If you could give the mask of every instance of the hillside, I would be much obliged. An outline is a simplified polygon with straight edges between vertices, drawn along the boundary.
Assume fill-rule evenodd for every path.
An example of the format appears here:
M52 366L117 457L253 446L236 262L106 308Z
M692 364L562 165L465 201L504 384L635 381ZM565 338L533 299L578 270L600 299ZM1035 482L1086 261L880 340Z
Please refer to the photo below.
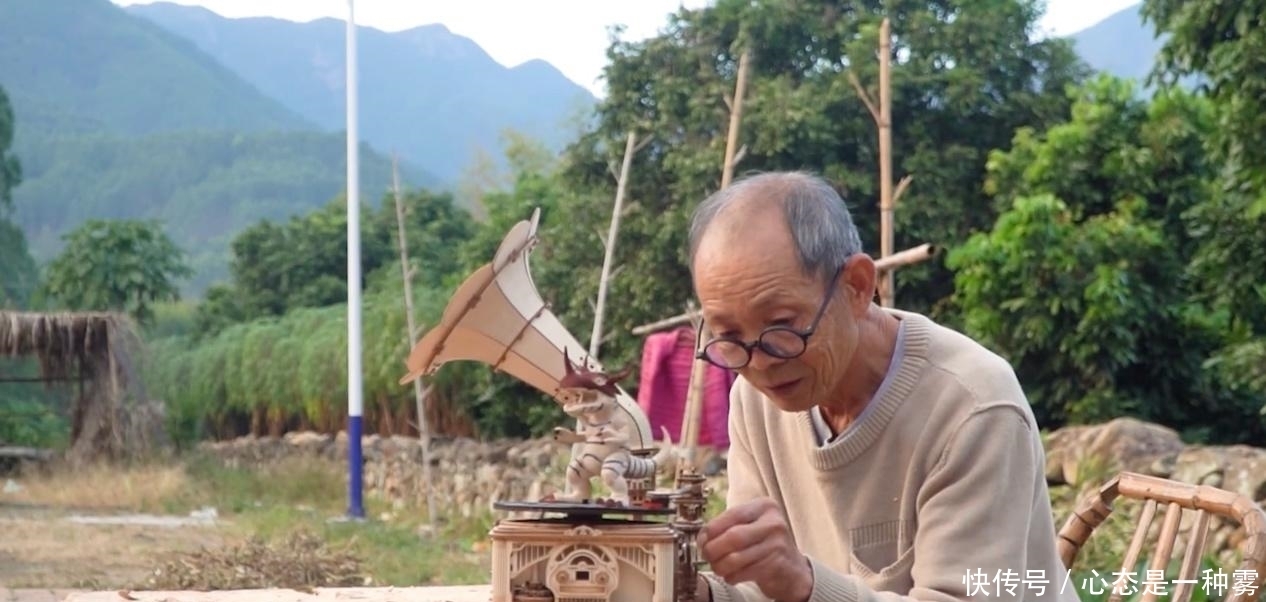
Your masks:
M362 26L357 32L362 137L376 148L393 150L448 182L457 179L480 148L492 156L500 156L502 130L512 128L557 149L574 138L572 123L596 102L590 93L544 61L531 61L509 69L496 62L472 40L454 34L441 25L428 25L393 33ZM345 22L329 18L303 23L270 18L224 18L204 8L165 3L131 5L125 10L150 20L192 42L272 98L326 129L340 129L344 123L344 66Z
M1151 72L1165 39L1156 36L1154 23L1145 23L1140 12L1142 4L1135 4L1113 14L1101 21L1069 36L1077 53L1093 68L1121 78L1135 79L1140 90L1151 89L1145 83ZM1191 87L1200 81L1197 77L1187 77L1179 81L1182 86Z
M1152 69L1155 58L1164 42L1154 35L1154 25L1144 22L1140 14L1141 4L1136 4L1113 14L1099 22L1070 36L1079 55L1093 68L1124 78L1132 78L1141 82L1146 79Z
M7 89L14 106L18 125L18 151L24 139L53 133L109 131L124 134L141 134L187 128L222 128L246 131L309 127L308 121L266 96L188 42L143 19L133 18L106 0L6 0L0 3L0 83Z
M89 217L161 219L174 240L188 251L196 275L187 290L194 295L216 280L227 277L228 247L234 234L261 219L284 221L287 217L307 212L343 194L345 186L345 137L318 132L264 132L250 133L186 131L131 138L107 134L91 134L54 138L28 145L24 158L27 180L19 189L21 196L42 201L21 205L18 213L36 257L49 257L60 247L58 236ZM392 182L390 160L361 146L362 202L375 207ZM425 177L405 168L401 178L413 183Z
M187 291L194 294L227 271L228 243L239 228L263 219L280 219L312 210L345 192L345 139L340 131L328 132L267 96L191 43L104 0L8 0L0 4L0 83L13 99L16 128L13 151L22 164L23 181L13 192L15 223L23 229L35 259L46 263L61 247L60 237L88 218L151 218L163 220L173 238L191 254L198 272ZM362 146L362 199L374 203L390 182L390 164L384 155ZM404 163L402 176L408 185L437 185L435 176Z

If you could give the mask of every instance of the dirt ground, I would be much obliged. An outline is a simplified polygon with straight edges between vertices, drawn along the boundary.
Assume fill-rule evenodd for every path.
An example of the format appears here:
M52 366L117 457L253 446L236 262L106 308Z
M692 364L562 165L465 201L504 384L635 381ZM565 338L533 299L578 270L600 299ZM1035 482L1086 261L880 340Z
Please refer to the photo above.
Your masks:
M228 528L185 517L164 517L160 520L149 520L145 517L93 511L78 512L61 508L55 509L7 501L0 497L0 589L83 589L106 590L139 588L164 561L173 555L223 545Z

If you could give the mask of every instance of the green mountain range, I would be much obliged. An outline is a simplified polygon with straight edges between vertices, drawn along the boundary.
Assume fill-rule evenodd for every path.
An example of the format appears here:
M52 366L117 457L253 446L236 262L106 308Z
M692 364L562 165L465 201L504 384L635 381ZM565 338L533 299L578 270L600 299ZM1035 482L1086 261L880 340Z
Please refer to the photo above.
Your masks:
M595 98L548 63L537 59L509 69L499 64L470 39L452 33L442 25L427 25L393 33L358 26L357 45L361 136L376 148L395 151L446 181L456 180L480 150L497 156L503 129L511 128L557 150L575 138L577 122L594 106ZM329 130L342 130L345 122L345 21L326 18L304 23L268 18L225 18L203 8L161 2L128 6L127 11L145 18L190 41L263 92L305 118Z

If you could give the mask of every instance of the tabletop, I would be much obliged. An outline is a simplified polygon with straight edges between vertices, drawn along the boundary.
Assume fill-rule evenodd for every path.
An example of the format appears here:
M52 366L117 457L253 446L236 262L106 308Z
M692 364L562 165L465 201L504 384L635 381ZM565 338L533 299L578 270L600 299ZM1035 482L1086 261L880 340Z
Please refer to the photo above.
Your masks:
M282 602L310 602L338 600L364 602L489 602L491 587L487 585L466 586L334 588L317 588L309 592L287 589L271 589L203 591L102 591L73 593L66 597L64 602Z

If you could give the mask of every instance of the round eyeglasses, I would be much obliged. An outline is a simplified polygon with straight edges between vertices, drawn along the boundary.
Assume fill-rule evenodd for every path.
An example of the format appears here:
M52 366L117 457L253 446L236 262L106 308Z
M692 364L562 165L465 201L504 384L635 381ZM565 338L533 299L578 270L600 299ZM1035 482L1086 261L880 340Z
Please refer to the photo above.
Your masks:
M833 296L839 278L843 270L837 270L826 289L825 295L816 315L807 329L801 330L782 325L767 327L753 342L746 342L730 337L719 337L711 340L700 348L698 339L703 331L702 323L697 333L696 350L696 359L702 359L723 369L737 370L746 366L751 361L752 353L757 347L766 354L779 359L793 359L801 355L806 351L809 338L813 335Z

